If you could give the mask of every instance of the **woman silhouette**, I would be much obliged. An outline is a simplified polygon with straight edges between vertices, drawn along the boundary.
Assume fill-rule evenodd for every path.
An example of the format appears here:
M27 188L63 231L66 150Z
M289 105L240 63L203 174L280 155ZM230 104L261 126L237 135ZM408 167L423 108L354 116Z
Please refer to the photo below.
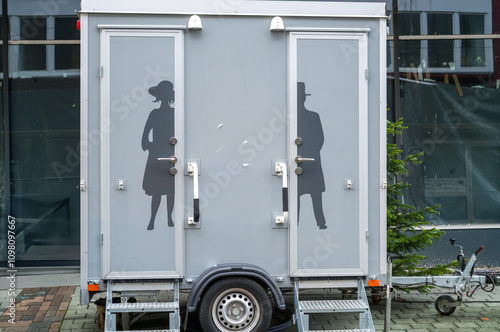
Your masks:
M149 152L143 180L143 188L147 196L152 196L151 209L151 215L147 230L153 230L156 216L163 195L167 195L167 206L168 226L173 227L172 213L174 205L175 185L174 176L169 173L170 169L174 165L167 161L159 161L158 158L165 157L169 157L174 155L174 147L170 142L170 138L174 136L174 110L171 106L174 101L174 93L173 84L168 81L162 81L156 86L152 87L148 90L150 94L156 98L153 102L160 102L160 107L151 111L145 125L142 137L142 149ZM152 132L151 139L150 141L150 133Z

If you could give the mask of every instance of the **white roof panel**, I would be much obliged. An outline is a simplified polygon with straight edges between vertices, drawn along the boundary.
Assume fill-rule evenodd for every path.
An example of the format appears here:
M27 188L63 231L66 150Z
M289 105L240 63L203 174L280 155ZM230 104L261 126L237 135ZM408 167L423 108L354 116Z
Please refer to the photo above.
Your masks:
M362 2L328 2L306 1L281 1L215 0L211 1L203 0L108 0L81 0L81 12L94 13L163 14L187 14L210 15L244 15L267 16L275 15L286 16L310 16L333 17L386 17L385 9L386 3Z

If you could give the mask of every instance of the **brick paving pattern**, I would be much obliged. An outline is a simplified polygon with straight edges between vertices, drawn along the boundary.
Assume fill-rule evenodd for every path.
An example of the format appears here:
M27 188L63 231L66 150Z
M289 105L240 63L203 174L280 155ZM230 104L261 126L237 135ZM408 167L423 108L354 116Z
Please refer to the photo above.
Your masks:
M25 288L17 295L15 303L15 325L8 321L12 319L10 315L10 310L6 310L0 317L0 329L6 332L23 331L32 332L45 331L52 332L59 331L76 288L75 286L65 286L63 287L41 288Z

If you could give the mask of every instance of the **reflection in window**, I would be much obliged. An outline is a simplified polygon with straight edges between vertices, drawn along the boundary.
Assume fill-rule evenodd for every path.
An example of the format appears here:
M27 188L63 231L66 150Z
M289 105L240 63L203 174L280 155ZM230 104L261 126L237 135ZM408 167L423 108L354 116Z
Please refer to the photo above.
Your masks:
M20 17L20 40L43 40L47 39L47 21L45 17Z
M461 45L461 65L464 67L486 67L485 50L485 40L462 40ZM484 15L470 14L462 14L460 17L460 34L484 34Z
M0 49L0 72L3 73L3 49ZM2 22L2 17L0 17L0 39L1 37L3 41L3 37Z
M7 187L8 179L5 173L5 155L4 128L3 123L4 123L3 100L3 95L4 94L0 93L0 157L0 180L0 201L0 217L3 222L0 223L0 248L5 248L7 240L7 215L5 199L7 192ZM0 261L6 261L7 250L0 250ZM1 80L0 83L4 83Z
M19 50L19 70L46 70L46 45L20 45Z
M400 61L400 67L411 67L412 64L416 67L420 66L421 58L420 52L421 50L421 41L417 40L415 41L400 41L399 47ZM420 13L399 13L399 23L400 35L421 35L420 18Z
M20 45L19 50L19 70L46 70L46 45ZM47 21L45 17L20 17L20 40L47 40Z
M51 265L59 264L76 265L79 255L79 192L77 188L79 180L79 96L79 78L55 79L42 79L37 80L27 79L11 79L10 132L11 156L11 183L9 188L11 201L11 215L16 216L16 265L32 265L36 264Z
M80 32L76 29L78 17L55 17L55 40L76 40L80 39Z
M80 45L55 45L55 69L79 69L80 61ZM77 17L57 17L55 20L55 40L79 40L80 36L79 32L76 28Z
M55 45L55 69L59 70L60 69L79 69L80 65L80 45Z
M428 40L428 61L429 67L449 67L450 63L454 62L453 51L453 40ZM428 35L449 35L453 34L452 15L450 14L427 14L427 23Z

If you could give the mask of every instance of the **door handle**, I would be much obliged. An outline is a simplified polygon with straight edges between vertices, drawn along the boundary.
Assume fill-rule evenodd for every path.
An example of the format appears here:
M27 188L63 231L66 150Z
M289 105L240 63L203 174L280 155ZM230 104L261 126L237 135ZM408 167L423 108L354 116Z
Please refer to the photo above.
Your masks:
M174 164L177 162L177 157L175 156L170 156L172 157L158 158L156 159L159 161L169 161Z
M193 192L193 206L194 216L188 218L188 224L192 225L198 223L200 219L199 198L198 173L199 174L198 170L198 166L197 163L192 162L194 163L188 163L187 166L188 175L193 177L193 187L194 185Z
M315 161L315 159L313 158L307 158L299 156L297 156L295 157L295 161L298 165L299 164L304 161Z
M277 162L276 164L275 162L275 169L277 176L281 176L282 178L282 200L283 212L283 216L276 216L275 223L278 224L284 224L287 222L288 216L288 181L287 168L286 163Z

